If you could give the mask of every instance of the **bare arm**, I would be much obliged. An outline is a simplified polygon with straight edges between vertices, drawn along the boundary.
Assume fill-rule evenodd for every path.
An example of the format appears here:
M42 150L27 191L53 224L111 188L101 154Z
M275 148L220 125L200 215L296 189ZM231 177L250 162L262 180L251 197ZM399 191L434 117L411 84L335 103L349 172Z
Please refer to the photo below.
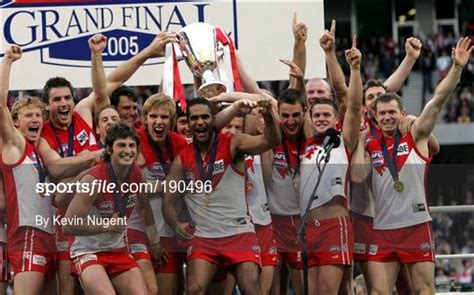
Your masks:
M459 40L455 48L452 49L452 56L453 64L450 70L446 76L437 87L432 99L427 104L420 115L415 121L412 127L412 131L415 141L428 138L429 135L433 130L440 113L444 105L447 101L456 87L460 79L461 73L463 68L466 64L473 49L469 38L466 37Z
M355 148L358 141L361 118L362 96L362 82L360 70L361 58L361 52L356 48L357 44L356 37L353 37L352 47L350 50L346 50L346 59L350 66L351 76L350 74L349 97L347 111L346 111L343 124L343 129L344 143L351 153Z
M242 99L235 102L229 107L228 107L221 111L217 114L215 119L215 123L217 130L219 130L223 128L232 121L233 118L238 115L239 112L247 112L257 105L257 102L248 100L246 99Z
M238 63L238 68L243 88L246 92L251 93L259 93L260 89L254 78L250 76L250 75L245 68L243 63L239 55L237 53L236 55Z
M157 259L161 255L161 251L160 238L158 232L156 228L152 210L148 198L145 196L138 196L137 200L136 209L143 223L145 232L150 242L150 245L152 249L152 253Z
M365 148L365 144L368 130L366 129L360 133L359 140L355 150L352 155L350 166L350 178L351 182L360 183L366 180L369 175L371 171L371 162L370 157L368 153Z
M302 72L304 77L305 70L306 66L306 42L308 34L307 35L308 30L306 26L303 22L298 22L296 13L294 12L292 22L292 29L294 37L293 57L293 61L298 67ZM290 86L294 81L295 77L290 74ZM304 81L303 83L303 90L304 88ZM297 85L300 82L296 82Z
M421 52L422 44L420 40L413 37L411 37L406 40L405 46L406 54L403 60L396 70L384 83L387 88L389 92L398 92L409 75Z
M304 74L297 64L292 61L286 60L281 59L280 61L290 67L290 83L289 88L294 89L295 89L301 92L302 96L303 96L305 105L308 105L307 100L305 84L304 79Z
M96 34L88 40L89 47L91 50L91 77L93 92L88 96L79 102L76 107L77 112L86 120L90 127L93 127L93 117L98 110L104 106L110 103L107 91L107 87L104 69L102 59L102 53L106 45L107 38L100 34Z
M112 225L113 218L115 224L124 224L124 221L118 221L122 219L115 216L110 217L111 225L107 227L104 225L99 225L99 222L96 223L88 222L87 216L97 197L95 191L92 195L87 193L77 193L72 200L66 212L65 216L66 220L73 220L77 222L70 222L66 225L63 226L63 230L66 235L85 236L94 235L107 232L123 232L127 227L123 225ZM86 175L81 180L82 183L88 183L90 186L96 178L90 175ZM82 222L78 221L82 219Z
M267 100L259 101L259 106L262 107L262 113L265 123L264 135L250 136L246 134L237 134L233 137L231 150L233 154L232 153L232 157L235 158L235 155L239 153L247 153L253 155L261 154L268 150L269 150L281 143L281 135L277 126L276 121L272 113L271 108L271 102Z
M16 159L20 157L25 148L26 143L24 138L16 128L13 121L7 104L9 88L10 73L12 64L22 56L22 51L20 47L15 45L10 45L7 49L1 65L0 113L0 135L2 143L3 153L3 158L14 158Z
M121 64L110 73L107 77L107 89L109 95L116 89L127 81L138 69L148 58L159 57L164 56L165 52L165 47L167 43L173 42L177 42L175 33L167 32L161 32L150 44L150 45L127 61Z
M102 151L102 150L92 152L88 150L85 150L79 154L75 156L62 158L59 154L50 147L44 138L40 138L40 141L38 147L40 153L47 168L48 172L53 178L58 179L72 177L76 175L85 169L89 168L97 162L99 161Z
M347 102L348 92L348 88L345 82L345 77L337 58L335 51L335 41L336 21L332 20L330 31L326 30L323 35L319 40L321 48L324 50L326 57L326 62L327 64L329 77L335 91L335 98L337 102L339 107L339 111L340 115L344 114Z
M162 209L165 220L176 233L177 237L188 240L192 238L190 234L186 232L185 228L185 224L181 223L178 218L180 214L176 208L176 204L179 198L183 195L178 191L171 192L171 190L167 190L164 197L163 202ZM179 181L184 180L184 173L181 161L180 156L177 156L174 160L170 168L170 170L167 176L166 181L168 183L171 181Z
M61 207L66 208L68 207L73 198L75 194L76 193L68 193L67 191L63 193L56 192L54 195L56 204ZM82 178L91 170L89 169L86 170L73 177L62 179L61 178L61 183L63 183L67 185L69 183L79 183Z

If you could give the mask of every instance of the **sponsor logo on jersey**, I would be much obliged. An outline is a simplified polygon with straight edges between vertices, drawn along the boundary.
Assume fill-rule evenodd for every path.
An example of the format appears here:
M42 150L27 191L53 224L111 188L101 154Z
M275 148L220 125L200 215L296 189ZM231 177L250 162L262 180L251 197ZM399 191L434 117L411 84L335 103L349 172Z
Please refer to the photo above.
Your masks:
M130 244L130 252L133 254L141 252L148 253L146 245L140 243L136 243L134 244Z
M369 249L369 250L368 254L371 255L376 255L378 251L378 245L374 244L370 244Z
M40 255L33 255L33 259L32 263L37 265L44 266L45 266L47 262L45 257Z
M232 220L232 223L236 225L246 225L247 223L247 222L246 218L242 217L241 218L237 218Z
M329 252L332 253L337 253L341 251L341 249L339 245L331 245L329 248Z
M255 253L260 253L261 251L260 246L258 244L254 244L253 246L252 244L251 250Z
M77 140L82 147L87 142L89 137L87 132L84 130L83 130L77 134L76 137Z
M356 254L365 254L366 252L366 244L364 243L354 243L354 247L353 252Z
M137 195L136 194L132 194L127 197L126 208L134 207L136 203L137 199Z
M218 174L224 172L225 169L224 164L224 160L222 159L220 160L215 162L214 164L213 175Z
M426 242L419 244L419 249L422 251L427 251L431 250L431 243L429 242Z
M412 204L412 208L414 213L421 212L427 211L426 210L425 204L421 203L416 203L418 204Z
M93 254L89 254L87 255L86 255L80 258L79 261L80 264L83 264L89 261L96 261L98 260L97 255Z
M277 250L276 246L272 246L268 249L268 253L272 255L273 255L277 254Z
M342 185L342 178L340 177L334 177L336 178L332 178L331 181L331 186Z
M398 147L397 152L397 156L404 155L410 154L409 153L408 143L406 142L403 143L401 143Z

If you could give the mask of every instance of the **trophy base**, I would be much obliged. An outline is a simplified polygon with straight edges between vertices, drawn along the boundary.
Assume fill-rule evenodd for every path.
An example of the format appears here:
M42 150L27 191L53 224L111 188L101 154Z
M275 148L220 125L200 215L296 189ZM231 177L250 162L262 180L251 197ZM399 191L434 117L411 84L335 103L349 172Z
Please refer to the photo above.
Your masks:
M218 82L210 82L212 83L207 83L202 85L199 89L198 91L198 95L204 98L208 99L218 95L222 93L225 93L227 89L225 85L225 84Z

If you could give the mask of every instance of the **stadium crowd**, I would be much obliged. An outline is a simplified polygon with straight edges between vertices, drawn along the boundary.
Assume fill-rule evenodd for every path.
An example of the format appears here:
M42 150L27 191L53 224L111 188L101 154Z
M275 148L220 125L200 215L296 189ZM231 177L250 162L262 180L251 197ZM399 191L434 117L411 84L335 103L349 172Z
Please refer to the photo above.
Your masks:
M2 255L7 248L16 294L60 293L74 294L80 286L87 293L170 294L204 294L208 291L230 295L236 285L244 294L269 294L286 289L288 280L299 294L306 287L310 294L353 294L353 262L357 261L371 294L387 294L396 286L398 292L434 293L434 284L444 284L452 278L466 285L472 284L472 261L464 261L458 266L443 262L435 267L435 253L473 252L474 220L472 214L430 216L425 188L426 168L440 148L432 132L444 105L448 102L448 116L458 123L472 120L472 78L474 63L470 39L439 35L422 42L413 36L397 44L390 39L374 38L362 42L356 38L335 38L336 21L320 37L319 42L326 55L330 82L318 78L305 81L307 27L294 17L292 26L295 42L293 61L282 61L290 68L288 81L255 83L239 59L239 69L242 85L233 87L247 91L194 96L198 85L186 85L187 109L153 87L130 87L122 86L147 57L163 56L165 44L177 41L175 33L163 32L142 52L105 76L101 59L106 37L100 34L90 37L92 89L74 89L64 77L49 78L41 91L8 92L10 67L23 56L21 48L12 44L3 57L0 96L0 115L4 212L7 220L6 239L2 240ZM430 68L427 73L437 72L441 81L435 88L427 78L424 90L433 96L418 118L404 115L401 97L397 95L413 67ZM116 191L58 193L51 199L36 190L37 184L46 182L46 178L54 182L93 184L102 181L118 184L156 183L154 191L134 194ZM299 244L294 243L299 223L303 217L308 248L306 261ZM112 225L84 224L85 217L107 219ZM47 219L56 215L75 221L48 225ZM173 182L191 184L181 191L166 186ZM313 198L313 187L320 179L322 184L317 197ZM2 282L13 279L1 268ZM447 195L430 202L449 203ZM211 191L203 191L204 183L210 183ZM308 269L308 280L304 280L303 269ZM45 109L50 113L43 125ZM460 93L454 91L461 79ZM182 277L185 260L187 275Z

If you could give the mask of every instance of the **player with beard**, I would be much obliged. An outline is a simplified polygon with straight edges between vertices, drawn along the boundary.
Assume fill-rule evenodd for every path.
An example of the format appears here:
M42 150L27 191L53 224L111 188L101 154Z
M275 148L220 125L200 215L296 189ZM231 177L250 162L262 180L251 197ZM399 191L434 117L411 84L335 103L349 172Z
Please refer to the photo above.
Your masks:
M452 52L453 65L449 73L439 84L431 101L426 105L421 114L414 122L406 135L399 133L398 127L402 117L403 108L400 97L392 93L383 94L375 100L373 107L381 134L378 138L369 138L365 153L359 148L354 155L354 163L360 176L371 174L372 184L375 200L374 228L368 251L368 271L371 278L371 294L386 294L392 289L401 264L407 264L415 293L434 293L433 275L434 271L434 244L431 227L431 218L428 211L424 186L426 169L430 161L429 156L428 140L443 106L449 98L458 83L462 69L466 64L472 51L469 38L461 38ZM372 163L372 168L364 163Z
M144 129L139 130L139 134L142 144L141 151L138 162L144 173L146 181L152 183L158 182L159 191L149 197L159 235L167 255L166 259L162 259L156 269L158 273L157 278L160 285L160 293L167 294L175 294L183 287L178 285L179 279L182 275L183 264L186 258L185 249L179 247L173 231L165 221L162 216L163 184L168 173L173 160L184 147L188 145L187 140L182 136L172 130L176 122L176 115L175 102L169 97L161 93L151 96L146 100L143 108L144 122ZM136 219L134 219L129 222L130 242L140 235L140 224L132 221ZM183 209L181 205L179 212Z
M315 131L314 135L308 138L301 164L300 200L299 204L301 215L305 214L307 205L313 195L313 191L321 172L318 163L325 157L330 156L326 169L322 175L320 185L315 193L319 197L312 201L305 230L307 239L308 259L308 294L338 294L340 285L343 279L344 269L350 267L352 263L353 234L348 212L347 179L350 155L356 147L359 135L360 117L362 101L362 83L360 71L361 61L361 53L356 47L356 40L354 36L351 50L346 50L345 55L351 71L347 110L345 113L342 133L337 135L342 143L327 155L322 144L327 130L336 128L339 118L338 109L333 100L326 98L318 98L313 101L310 108L311 121ZM301 262L298 268L304 267Z
M245 134L227 135L219 134L215 131L214 112L212 103L202 98L196 98L188 104L187 111L190 127L193 132L193 145L187 146L173 162L167 181L185 181L188 186L194 186L188 191L168 191L165 195L163 210L165 218L180 238L192 239L188 254L187 294L205 294L209 283L220 266L229 268L233 272L240 290L246 294L261 294L258 279L260 260L260 253L255 233L248 214L244 188L244 153L253 154L260 154L278 144L279 139L278 130L271 112L271 104L267 99L260 102L266 126L263 136L250 136ZM185 194L185 200L191 216L196 225L196 231L193 238L185 229L185 224L179 222L177 212L174 205L180 194Z
M55 179L72 176L95 162L95 154L86 152L73 159L63 159L52 150L40 136L43 126L44 106L39 100L31 98L22 98L15 103L10 114L7 103L10 73L12 63L21 58L22 52L20 47L12 45L8 48L2 61L2 67L0 97L0 123L3 146L2 156L3 182L5 187L6 205L9 209L6 213L7 220L8 256L14 275L14 292L18 294L27 294L50 293L54 292L55 257L54 228L52 224L53 212L51 196L42 196L38 190L38 184L43 184L46 180L47 172ZM43 218L43 222L38 222L39 217Z
M126 247L125 238L127 220L136 206L142 220L146 234L150 242L152 253L158 255L161 251L159 237L154 224L153 215L147 199L142 194L129 191L134 185L138 186L144 180L139 167L135 163L138 153L140 141L136 131L123 123L118 123L110 128L105 139L105 146L107 153L104 162L94 167L81 178L81 183L91 185L98 180L114 183L115 187L111 193L107 190L76 193L67 210L65 216L66 220L75 221L63 226L65 234L75 236L71 249L71 256L74 260L76 274L79 276L81 284L85 292L90 294L105 293L141 294L147 294L145 283L135 261Z

